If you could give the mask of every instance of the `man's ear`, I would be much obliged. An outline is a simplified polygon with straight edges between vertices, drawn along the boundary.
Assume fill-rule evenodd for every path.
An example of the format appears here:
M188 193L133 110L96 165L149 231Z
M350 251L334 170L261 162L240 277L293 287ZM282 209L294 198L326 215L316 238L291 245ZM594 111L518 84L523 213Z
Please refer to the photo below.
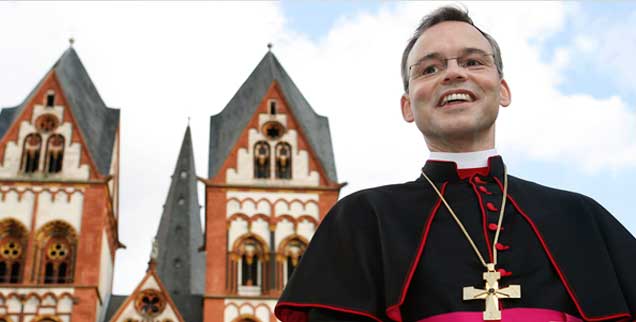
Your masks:
M401 108L403 119L407 122L413 122L414 120L413 112L411 108L410 100L407 93L406 93L402 95L400 103L401 104Z
M507 83L503 78L500 83L500 100L499 104L504 107L510 106L511 102L511 93L509 87Z

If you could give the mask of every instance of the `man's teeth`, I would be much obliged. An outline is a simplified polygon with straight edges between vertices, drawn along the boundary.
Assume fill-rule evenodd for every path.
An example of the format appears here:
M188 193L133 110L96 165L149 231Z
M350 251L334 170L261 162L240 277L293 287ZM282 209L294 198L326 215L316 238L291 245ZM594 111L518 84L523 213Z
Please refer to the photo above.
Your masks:
M441 103L442 106L451 101L472 101L472 99L469 94L461 93L454 93L448 95L444 97Z

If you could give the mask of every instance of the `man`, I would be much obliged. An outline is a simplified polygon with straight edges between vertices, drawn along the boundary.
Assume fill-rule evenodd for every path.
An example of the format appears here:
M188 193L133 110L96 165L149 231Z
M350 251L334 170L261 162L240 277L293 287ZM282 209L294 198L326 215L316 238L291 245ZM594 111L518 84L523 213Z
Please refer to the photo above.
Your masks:
M500 106L507 107L511 101L510 90L504 78L500 50L494 39L474 26L466 11L444 6L425 18L404 51L402 69L405 92L401 100L402 115L407 122L415 122L432 154L417 181L371 189L352 194L338 202L323 221L279 301L275 311L277 317L284 322L317 321L413 321L430 322L457 321L465 322L498 320L507 322L588 321L633 321L636 317L636 239L601 206L584 195L549 188L508 175L502 159L495 151L495 123Z

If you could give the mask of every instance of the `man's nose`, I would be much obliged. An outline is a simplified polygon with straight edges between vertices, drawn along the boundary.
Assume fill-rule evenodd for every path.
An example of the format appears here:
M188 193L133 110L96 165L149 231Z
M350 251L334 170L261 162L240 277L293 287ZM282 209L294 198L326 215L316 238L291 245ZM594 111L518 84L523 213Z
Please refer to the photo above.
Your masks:
M449 59L447 62L445 71L444 72L444 82L453 82L458 80L462 81L466 79L466 72L465 68L461 67L458 63L456 59Z

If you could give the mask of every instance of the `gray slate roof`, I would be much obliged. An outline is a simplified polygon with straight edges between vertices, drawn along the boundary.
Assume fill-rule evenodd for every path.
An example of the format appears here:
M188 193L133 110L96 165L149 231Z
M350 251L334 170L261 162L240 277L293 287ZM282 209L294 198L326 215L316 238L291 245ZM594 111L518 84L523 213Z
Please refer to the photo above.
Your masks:
M128 297L130 295L111 295L108 304L107 310L103 322L107 322L111 320L116 313L119 308L125 301Z
M88 147L88 152L95 162L98 172L103 175L107 175L110 169L116 133L119 126L119 110L107 107L100 96L96 88L74 49L70 46L64 53L21 104L12 108L3 108L0 114L0 137L4 136L16 117L21 114L26 105L37 91L44 80L51 72L55 71L63 91Z
M173 301L177 307L180 313L186 322L199 322L203 321L203 297L200 295L181 295L173 296L171 295ZM104 322L110 321L120 307L130 295L112 295L110 299L104 320Z
M203 236L197 190L197 181L190 127L188 126L185 133L162 214L157 234L158 256L156 260L157 264L157 273L173 298L180 295L203 294L203 287L205 283L205 264L204 253L198 250L203 244Z
M272 52L268 52L221 112L210 118L209 178L216 176L222 165L237 142L242 129L245 128L274 80L279 84L283 95L294 116L305 134L309 144L323 167L329 180L337 183L337 177L328 119L319 115L314 111Z

